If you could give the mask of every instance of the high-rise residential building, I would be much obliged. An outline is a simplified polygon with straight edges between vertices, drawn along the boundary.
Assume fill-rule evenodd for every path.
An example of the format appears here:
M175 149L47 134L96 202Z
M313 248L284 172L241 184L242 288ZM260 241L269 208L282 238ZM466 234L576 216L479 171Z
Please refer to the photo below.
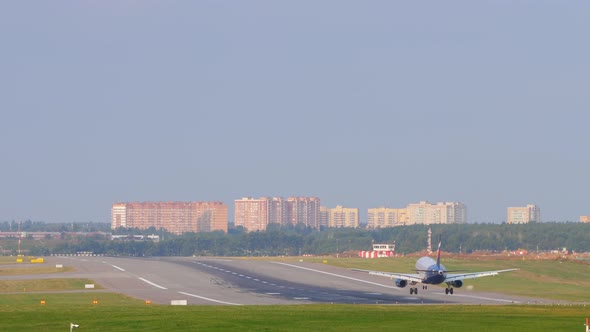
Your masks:
M398 226L406 225L408 221L407 218L407 208L401 208L400 209L394 208L389 208L382 207L378 208L374 208L368 209L367 220L367 228L382 228Z
M286 219L287 208L287 204L286 200L281 197L273 197L268 199L268 204L269 218L268 223L283 224Z
M507 210L507 224L519 224L535 222L541 222L540 213L540 208L532 204L530 204L524 207L509 207Z
M367 228L378 228L400 226L404 225L425 224L459 224L466 223L466 208L464 204L459 202L441 202L436 204L432 204L426 201L422 201L417 203L408 204L406 208L387 208L383 207L379 208L368 209Z
M234 201L234 226L243 226L248 231L261 231L266 230L269 220L269 205L270 199L266 197L259 198L257 199L249 197L245 197Z
M320 223L320 199L316 197L287 197L286 222L293 225L302 224L308 227L319 229Z
M464 204L459 202L446 202L444 203L437 203L437 208L439 208L441 212L441 219L440 223L447 224L462 224L466 223L467 218L466 213L466 209Z
M129 203L116 203L112 205L111 216L111 229L116 229L120 227L127 228L127 204Z
M328 207L324 206L320 206L320 227L329 227L329 218L330 210Z
M409 204L407 207L407 224L411 225L414 224L461 224L466 223L466 209L464 204L459 202L440 202L436 204L432 204L426 201L420 201L422 202Z
M226 205L220 202L120 202L113 204L111 212L111 228L115 229L120 227L146 229L153 227L157 229L161 228L175 234L180 234L188 232L208 232L220 230L226 232L228 228L228 209Z
M313 197L290 197L286 199L279 197L265 197L257 198L245 197L235 201L234 222L234 226L242 226L249 231L259 231L266 230L269 223L274 223L282 225L294 225L301 223L309 227L319 229L320 221L320 203L319 198Z
M359 225L359 208L346 208L342 206L336 206L336 208L328 208L328 223L329 227L350 227L357 228Z
M580 216L580 222L583 223L590 223L590 216Z

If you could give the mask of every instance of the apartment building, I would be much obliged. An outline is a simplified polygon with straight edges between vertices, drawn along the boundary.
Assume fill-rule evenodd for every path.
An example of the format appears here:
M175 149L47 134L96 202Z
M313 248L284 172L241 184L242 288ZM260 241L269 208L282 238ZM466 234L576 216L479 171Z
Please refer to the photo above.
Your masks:
M464 204L459 202L441 202L434 204L422 200L421 202L408 204L406 208L384 208L386 207L368 209L367 228L378 228L400 226L404 225L425 224L459 224L466 223L466 208Z
M398 209L396 208L391 208L382 207L378 208L374 208L368 209L367 220L367 228L382 228L398 226L406 225L408 221L407 218L407 209L403 208Z
M290 197L286 199L279 197L263 197L257 198L245 197L235 201L234 222L235 226L242 226L249 231L265 231L269 223L275 223L283 225L295 225L300 223L319 230L320 222L320 202L319 198L313 197Z
M461 224L466 223L466 209L464 204L459 202L441 202L434 204L432 204L426 201L420 201L422 202L408 204L407 209L407 225L420 224Z
M320 215L319 219L320 227L329 227L329 220L330 208L329 208L325 206L320 206Z
M534 222L541 222L540 213L540 208L532 204L530 204L524 207L507 207L507 224L520 224Z
M234 201L234 226L241 226L245 228L249 231L261 231L266 230L269 220L269 201L267 197L258 198L244 197L241 199Z
M289 197L287 200L286 223L289 223L293 225L302 224L315 229L319 229L320 223L319 217L320 207L320 199L316 197Z
M287 202L284 198L280 197L272 197L268 199L268 208L269 218L268 222L270 223L283 224L286 219L287 221Z
M328 227L350 227L355 228L359 227L359 208L346 208L342 206L337 206L334 208L328 208Z
M111 228L115 229L120 227L129 228L147 229L151 227L158 229L162 228L169 232L176 234L180 234L188 232L208 232L220 230L226 232L228 228L228 209L226 205L220 202L119 202L112 205L111 214Z

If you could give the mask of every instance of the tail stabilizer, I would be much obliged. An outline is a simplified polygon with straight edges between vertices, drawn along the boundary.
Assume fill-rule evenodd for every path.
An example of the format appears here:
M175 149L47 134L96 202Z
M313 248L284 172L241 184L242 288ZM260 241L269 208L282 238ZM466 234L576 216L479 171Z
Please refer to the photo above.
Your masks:
M440 265L441 251L441 241L442 243L440 236L439 239L437 254L437 259L436 263L438 268L440 269Z

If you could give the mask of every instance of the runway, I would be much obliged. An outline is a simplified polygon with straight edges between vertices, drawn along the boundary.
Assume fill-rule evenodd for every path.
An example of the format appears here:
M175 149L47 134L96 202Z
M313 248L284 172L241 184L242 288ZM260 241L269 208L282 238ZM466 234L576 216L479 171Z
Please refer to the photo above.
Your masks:
M266 261L237 258L230 259L197 257L177 258L65 257L48 257L45 264L61 264L74 267L76 271L57 274L0 277L0 279L77 278L89 278L109 291L121 293L140 299L149 300L153 303L168 304L175 300L185 300L192 305L270 305L324 303L341 304L483 304L538 303L539 299L531 299L502 294L470 291L465 288L457 289L454 295L445 295L443 287L430 286L426 291L419 287L419 295L410 295L408 288L397 288L390 279L324 264L310 263L303 260L292 262Z

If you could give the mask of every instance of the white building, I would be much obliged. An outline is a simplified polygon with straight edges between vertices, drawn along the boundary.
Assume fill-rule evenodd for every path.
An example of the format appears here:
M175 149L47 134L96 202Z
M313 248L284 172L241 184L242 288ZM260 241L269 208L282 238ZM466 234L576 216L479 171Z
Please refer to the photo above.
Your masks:
M525 207L509 207L507 210L507 224L520 224L534 222L541 222L540 213L540 208L533 204L530 204Z
M414 224L461 224L466 223L466 209L464 204L459 202L440 202L436 204L432 204L426 201L420 201L422 202L409 204L407 207L407 224L411 225Z

